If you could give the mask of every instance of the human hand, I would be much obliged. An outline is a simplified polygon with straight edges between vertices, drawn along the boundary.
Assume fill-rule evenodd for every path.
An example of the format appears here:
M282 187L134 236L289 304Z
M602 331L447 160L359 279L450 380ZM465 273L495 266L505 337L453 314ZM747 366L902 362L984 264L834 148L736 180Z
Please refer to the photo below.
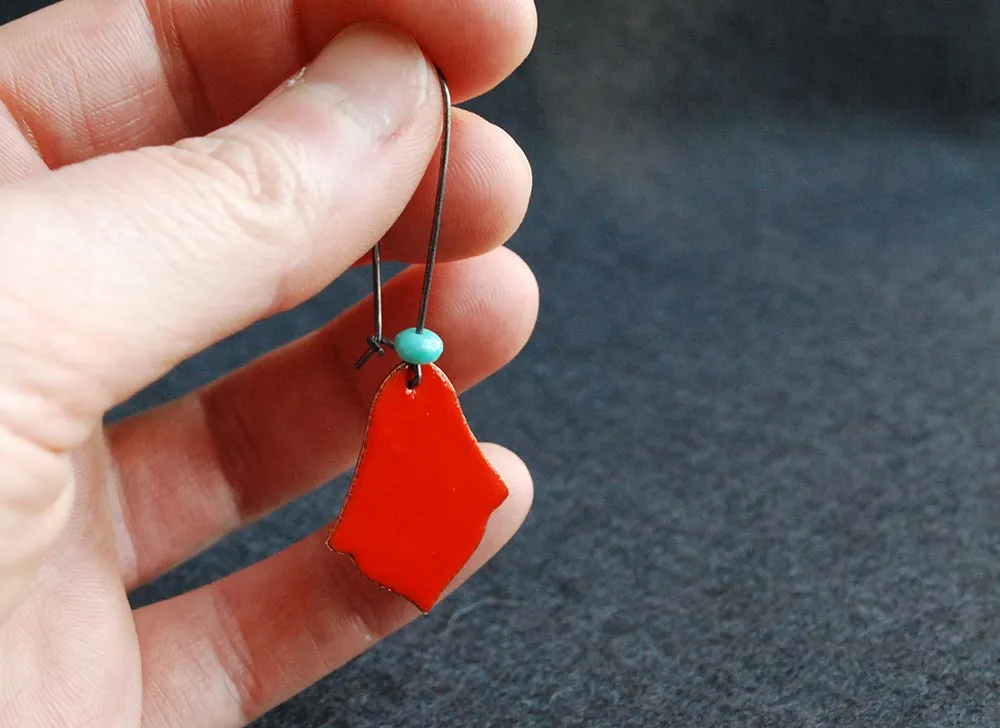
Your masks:
M446 75L457 100L467 99L500 81L524 58L533 40L536 18L529 0L149 0L70 0L0 29L0 256L0 727L216 728L243 725L336 668L416 616L416 609L361 577L346 558L326 550L324 532L205 588L132 612L126 594L232 531L329 480L352 465L360 445L368 403L390 361L357 374L351 366L370 331L370 307L350 309L326 327L187 397L104 429L103 414L190 355L252 323L301 303L358 260L380 238L388 258L419 263L425 251L436 172L431 163L441 127L441 98L434 74L408 36L357 21L381 21L411 35ZM538 289L530 272L514 254L499 247L522 220L531 182L527 162L509 136L470 113L456 111L447 214L436 283L431 323L449 344L442 366L461 390L507 363L525 343L536 318ZM531 505L531 478L514 454L485 446L512 491L462 579L496 552L513 534ZM418 268L395 278L385 289L387 332L410 326L421 280ZM312 58L303 79L282 84Z

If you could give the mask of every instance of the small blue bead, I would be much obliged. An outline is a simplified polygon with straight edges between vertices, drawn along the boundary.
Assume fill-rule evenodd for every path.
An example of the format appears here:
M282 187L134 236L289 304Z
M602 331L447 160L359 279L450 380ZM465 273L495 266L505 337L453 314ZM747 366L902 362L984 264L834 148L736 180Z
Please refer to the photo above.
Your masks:
M415 365L431 364L437 361L443 353L444 345L441 337L432 331L426 329L418 333L414 327L401 332L396 338L394 343L397 354L404 362Z

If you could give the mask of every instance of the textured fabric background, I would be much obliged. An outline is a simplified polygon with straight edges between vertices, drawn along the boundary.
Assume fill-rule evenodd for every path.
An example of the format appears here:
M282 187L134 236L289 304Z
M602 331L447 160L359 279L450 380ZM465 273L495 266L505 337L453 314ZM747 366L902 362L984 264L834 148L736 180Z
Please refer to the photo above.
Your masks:
M987 0L874 1L716 0L542 1L538 52L514 80L473 107L512 130L534 161L538 181L532 212L513 246L532 263L541 281L544 305L536 340L511 368L464 399L473 426L482 437L507 443L524 455L537 479L537 506L517 541L439 611L260 721L258 727L365 728L441 726L760 726L996 726L1000 721L1000 225L995 202L1000 194L1000 8ZM215 548L135 597L140 603L198 585L273 552L326 522L338 509L345 483L338 482ZM322 323L366 288L361 275L348 278L297 311L249 331L189 362L126 408L141 407L176 395Z

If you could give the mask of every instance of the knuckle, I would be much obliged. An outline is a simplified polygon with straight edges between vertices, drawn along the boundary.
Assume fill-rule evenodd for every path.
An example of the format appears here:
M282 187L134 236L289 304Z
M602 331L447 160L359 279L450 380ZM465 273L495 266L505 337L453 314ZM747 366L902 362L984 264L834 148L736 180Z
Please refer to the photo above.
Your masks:
M202 182L197 189L216 203L214 211L221 209L227 219L243 233L264 243L288 239L289 230L303 229L316 209L316 196L305 170L309 169L303 148L291 137L272 130L262 124L247 123L218 132L212 136L178 143L176 159L186 177L193 175Z

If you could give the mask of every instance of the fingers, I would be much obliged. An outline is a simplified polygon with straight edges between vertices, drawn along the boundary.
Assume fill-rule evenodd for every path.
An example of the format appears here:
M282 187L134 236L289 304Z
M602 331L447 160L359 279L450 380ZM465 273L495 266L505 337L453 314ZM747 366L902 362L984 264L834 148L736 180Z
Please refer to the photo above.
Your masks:
M435 75L411 40L383 28L363 25L338 37L297 84L272 96L242 121L205 138L188 140L176 146L110 156L18 182L0 190L0 247L5 263L0 272L2 343L6 348L0 384L0 429L58 454L80 445L105 411L192 354L259 319L294 306L320 290L381 238L403 209L423 175L437 143L443 110Z
M337 476L356 462L373 394L396 359L374 360L360 372L352 368L372 330L370 301L341 316L326 329L271 354L192 396L108 428L108 438L121 484L123 526L122 575L130 589L158 575L248 521L256 519ZM530 270L514 253L502 248L477 259L442 266L437 273L429 323L447 342L441 365L460 391L472 386L510 361L526 343L537 317L538 289ZM391 281L385 291L386 332L391 334L412 325L422 282L422 268L412 268Z
M401 598L376 586L357 571L349 559L326 549L324 531L271 558L208 587L137 611L136 618L145 683L143 713L146 724L160 728L218 728L244 725L342 665L418 616L418 611ZM461 583L498 551L515 533L530 509L532 491L529 473L517 457L499 447L483 448L508 485L511 496L492 517L484 541L455 584Z
M56 167L113 151L174 142L231 123L318 53L338 33L354 23L375 21L392 26L412 35L447 76L457 102L479 94L501 81L524 59L534 39L537 16L530 0L296 0L213 0L68 0L0 29L0 102L6 102L49 166Z

